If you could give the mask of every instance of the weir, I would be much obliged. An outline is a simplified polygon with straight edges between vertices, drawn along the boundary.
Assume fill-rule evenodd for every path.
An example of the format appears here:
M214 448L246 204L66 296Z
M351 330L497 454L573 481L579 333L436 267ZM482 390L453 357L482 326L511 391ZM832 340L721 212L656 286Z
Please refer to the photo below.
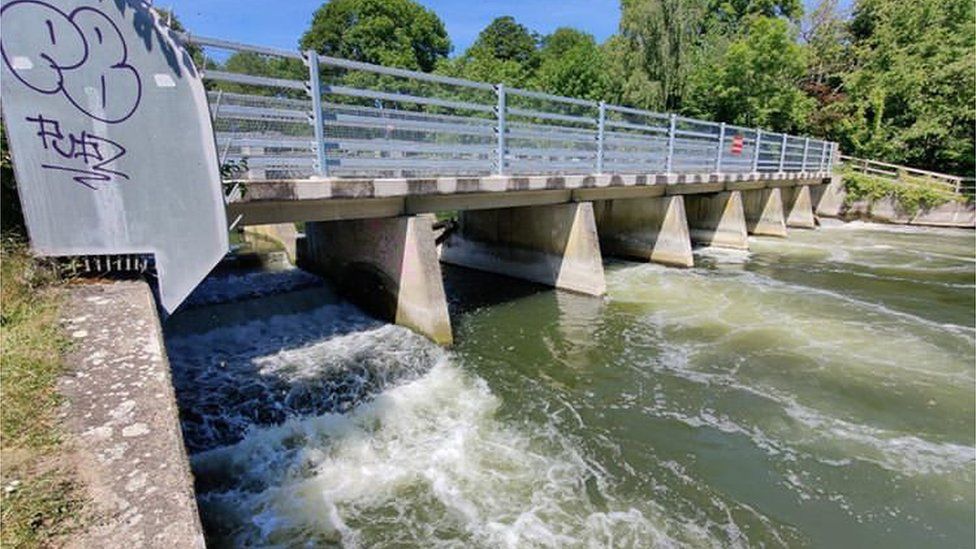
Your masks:
M298 266L332 279L341 292L377 316L412 328L445 345L453 340L439 261L514 277L590 296L604 295L603 253L678 267L693 267L692 244L747 250L749 234L786 236L786 227L814 227L812 188L829 183L837 146L829 142L349 60L174 33L145 6L108 7L86 0L72 0L69 7L95 11L119 47L89 47L90 64L59 63L46 29L29 23L43 16L70 23L71 16L40 3L4 2L5 22L24 20L24 24L5 26L2 100L33 250L44 255L138 254L154 256L162 308L171 313L228 249L228 228L245 228L246 240L278 240ZM98 164L88 158L61 158L48 142L64 132L38 133L41 116L115 146L117 154ZM244 52L300 69L275 76L226 72L221 66L197 69L186 49L191 44L213 60ZM93 82L113 89L102 112L81 105L71 93ZM432 213L456 217L458 226L437 248ZM70 83L53 93L37 93L42 71ZM96 70L104 65L118 68L107 81ZM128 51L121 66L113 54ZM294 228L304 221L304 237Z

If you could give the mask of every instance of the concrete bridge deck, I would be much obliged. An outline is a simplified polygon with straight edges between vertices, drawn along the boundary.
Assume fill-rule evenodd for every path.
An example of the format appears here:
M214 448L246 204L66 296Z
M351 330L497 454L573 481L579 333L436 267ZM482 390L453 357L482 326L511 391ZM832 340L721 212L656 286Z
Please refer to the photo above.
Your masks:
M230 220L239 219L239 225L259 225L306 221L326 221L442 212L447 211L518 207L592 201L740 191L829 184L831 173L817 172L696 174L487 176L483 177L398 178L355 179L336 178L241 181L246 191L226 205Z

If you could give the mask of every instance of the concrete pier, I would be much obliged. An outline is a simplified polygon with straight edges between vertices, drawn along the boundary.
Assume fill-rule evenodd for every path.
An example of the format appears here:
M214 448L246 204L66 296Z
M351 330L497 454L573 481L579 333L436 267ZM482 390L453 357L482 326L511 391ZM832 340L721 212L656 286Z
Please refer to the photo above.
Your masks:
M748 234L769 236L786 237L787 231L780 188L764 188L754 190L742 191L742 200Z
M813 204L809 187L805 185L793 187L784 187L782 190L784 210L786 215L786 223L788 227L812 229L816 227L814 217Z
M606 288L600 248L592 204L588 202L539 206L463 211L460 216L460 227L441 247L441 260L447 263L525 279L558 288L596 296L605 295Z
M453 339L440 267L436 250L432 216L425 215L340 221L306 223L305 237L298 246L298 266L329 278L347 298L376 316L413 329L440 344L451 345Z
M689 228L692 241L700 245L744 250L748 249L748 240L744 209L740 190L708 194L686 195L686 208Z
M693 267L692 247L683 195L648 198L621 199L594 202L594 209L602 251L606 254L654 262L672 266Z

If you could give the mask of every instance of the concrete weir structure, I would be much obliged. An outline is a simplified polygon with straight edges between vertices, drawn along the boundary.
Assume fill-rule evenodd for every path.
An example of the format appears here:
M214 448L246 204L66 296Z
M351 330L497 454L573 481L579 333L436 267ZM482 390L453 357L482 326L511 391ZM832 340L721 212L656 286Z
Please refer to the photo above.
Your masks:
M442 262L524 279L585 295L602 296L606 290L603 267L603 254L682 267L693 267L692 244L748 250L748 234L786 236L787 210L798 220L814 219L809 187L827 184L830 174L822 172L790 174L749 174L686 176L562 176L360 180L342 179L260 181L248 183L244 196L228 205L228 213L246 226L306 221L306 230L297 247L298 266L330 278L348 298L378 316L409 327L444 345L452 343L452 334L440 266ZM457 226L438 246L433 214L437 212L456 212ZM789 190L789 209L784 209L781 196Z
M298 265L307 270L318 273L333 281L344 294L372 314L418 331L439 344L450 345L453 339L432 224L432 215L394 217L307 223L304 241L298 248Z
M591 202L466 211L460 213L460 229L445 241L442 247L441 260L447 263L525 279L557 288L595 296L602 296L606 290L599 240Z

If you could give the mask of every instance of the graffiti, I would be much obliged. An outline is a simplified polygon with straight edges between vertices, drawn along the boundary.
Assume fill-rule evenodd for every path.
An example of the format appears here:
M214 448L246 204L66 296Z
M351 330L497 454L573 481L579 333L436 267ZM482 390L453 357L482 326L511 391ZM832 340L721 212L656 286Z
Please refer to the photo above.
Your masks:
M141 100L142 84L139 74L128 62L127 44L116 24L98 8L80 7L68 13L42 0L17 0L0 9L4 32L0 38L0 53L6 66L19 81L36 92L49 95L61 94L77 109L93 119L112 124L125 121L135 112Z
M52 164L41 164L41 168L72 173L74 181L96 191L96 183L110 182L119 179L129 180L128 174L105 167L126 155L126 148L120 144L107 138L94 135L84 130L78 133L65 134L62 130L60 121L47 118L40 114L35 117L26 117L26 121L37 125L36 136L40 139L42 147L46 150L51 151L62 159L70 161L76 165ZM84 167L78 167L78 159Z

